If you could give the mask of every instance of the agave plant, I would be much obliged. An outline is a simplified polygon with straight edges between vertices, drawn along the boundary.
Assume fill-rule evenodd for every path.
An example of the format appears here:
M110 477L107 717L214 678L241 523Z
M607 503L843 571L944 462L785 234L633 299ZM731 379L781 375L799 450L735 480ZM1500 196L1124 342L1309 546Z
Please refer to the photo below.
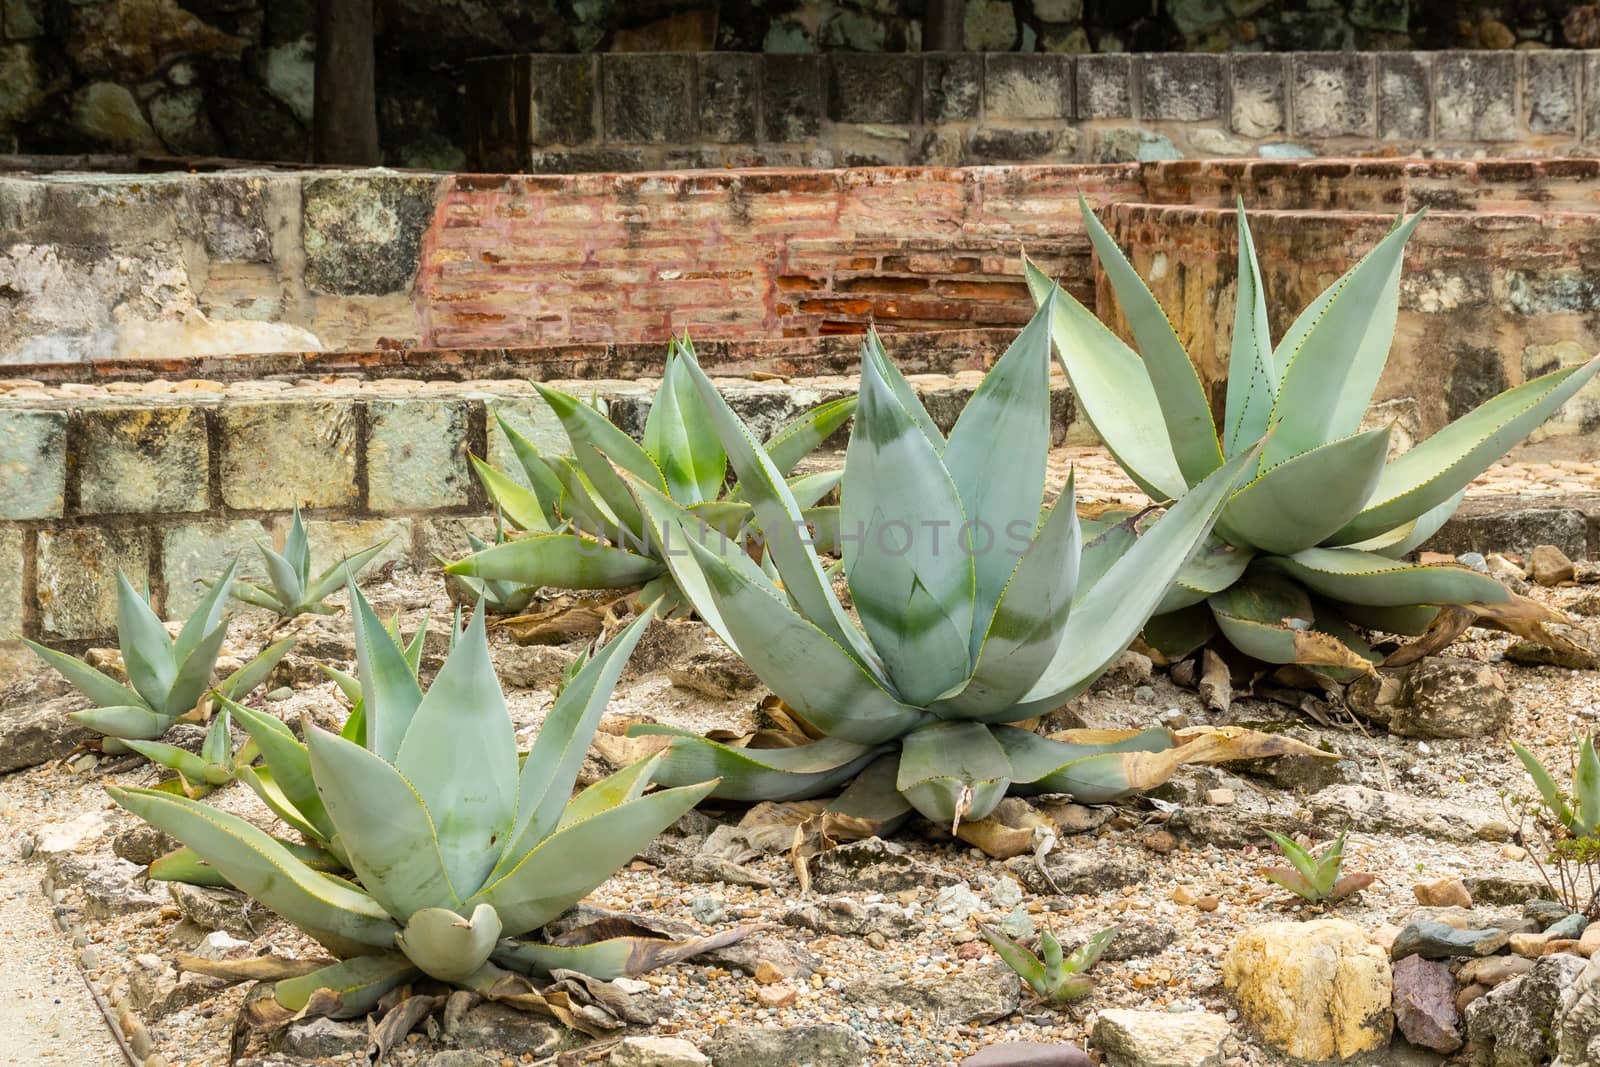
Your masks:
M1530 854L1542 877L1559 901L1593 919L1600 915L1600 761L1591 736L1584 736L1578 747L1570 791L1562 790L1547 767L1530 751L1514 741L1512 748L1529 775L1539 794L1533 822L1543 848L1530 848Z
M238 580L232 583L232 596L245 603L271 610L287 619L304 614L332 614L338 610L322 601L348 583L387 545L387 541L370 546L340 560L316 576L312 577L309 541L297 504L281 555L263 543L258 544L269 579L269 588Z
M613 465L687 509L696 525L733 534L751 520L751 506L742 485L724 492L728 456L697 400L686 366L695 361L691 344L674 339L644 429L642 446L577 397L533 383L562 423L574 454L569 457L548 456L501 419L500 425L524 469L532 490L475 458L473 462L486 491L509 520L527 534L479 552L446 568L447 573L481 580L577 589L644 587L635 600L642 605L664 597L666 614L681 614L688 606L650 535L645 518ZM821 405L780 429L766 446L781 477L852 417L856 399L844 398ZM786 485L790 495L816 525L830 526L829 508L812 508L839 483L839 471L797 476Z
M257 756L253 741L247 741L237 749L233 748L231 734L232 717L226 705L214 716L197 753L178 746L158 741L124 740L124 745L153 762L176 772L177 776L157 787L178 791L195 800L233 779L238 769L247 765Z
M520 582L484 579L460 575L446 574L446 581L464 602L471 604L483 603L489 614L512 615L524 610L534 597L538 587ZM497 506L493 543L487 542L468 531L466 537L473 554L482 553L494 545L502 545L508 542L501 510ZM451 561L441 556L435 556L440 566L448 566Z
M1082 409L1121 468L1155 501L1181 500L1227 463L1256 449L1247 478L1229 499L1210 540L1178 576L1145 637L1171 656L1186 655L1219 632L1239 650L1262 661L1363 669L1376 657L1356 627L1407 635L1421 634L1439 618L1454 628L1432 643L1445 643L1474 619L1520 629L1541 640L1548 615L1485 575L1457 565L1416 565L1403 559L1436 532L1456 509L1469 482L1539 424L1600 371L1600 359L1542 376L1500 394L1390 462L1390 428L1360 429L1386 360L1397 318L1402 252L1422 213L1399 222L1379 244L1307 307L1273 346L1255 249L1240 203L1238 289L1223 422L1219 436L1202 383L1158 302L1085 203L1084 224L1140 350L1136 353L1030 262L1025 269L1035 303L1053 305L1056 348Z
M1267 830L1268 836L1277 844L1291 866L1262 867L1258 873L1309 903L1338 903L1368 888L1375 879L1374 875L1364 872L1342 873L1346 836L1343 832L1317 856L1284 835Z
M69 713L69 718L103 735L100 748L107 753L125 753L127 740L148 741L160 738L181 717L201 711L227 630L224 593L235 569L232 564L195 609L174 640L163 622L123 573L118 574L118 640L129 684L125 685L72 656L24 638L25 645L96 703L97 707ZM288 638L271 645L216 686L217 693L238 699L264 681L295 641Z
M518 977L562 967L609 979L659 959L631 937L566 948L520 939L556 918L632 858L647 841L709 793L715 783L645 793L658 761L645 759L571 797L572 787L614 683L652 613L648 610L601 652L555 706L520 769L512 723L491 663L481 608L425 694L362 597L352 597L366 716L366 747L304 723L305 745L293 745L283 724L255 733L267 717L245 722L261 744L276 787L308 827L344 859L358 881L329 878L311 868L261 829L233 815L160 791L111 787L114 801L186 844L235 886L300 927L342 959L327 968L276 984L274 996L282 1012L300 1012L320 989L317 1010L340 1017L364 1014L388 991L421 975L495 996L535 995ZM268 747L268 732L285 741Z
M1071 483L1042 515L1049 422L1050 308L1039 312L988 374L946 440L872 335L863 350L862 386L841 489L839 532L843 570L861 625L846 613L811 543L811 529L776 464L690 359L682 361L741 480L765 540L763 550L696 532L692 516L644 478L625 474L673 577L698 614L821 739L758 737L744 748L658 727L638 727L634 733L674 733L658 777L673 784L721 777L715 795L744 801L813 798L857 779L831 810L889 825L915 810L944 825L986 818L1011 788L1070 793L1091 802L1110 800L1160 781L1185 759L1226 759L1244 749L1285 752L1291 741L1241 734L1182 745L1166 730L1103 732L1056 741L1012 725L1046 714L1083 691L1127 647L1221 507L1236 477L1254 457L1246 453L1225 466L1135 542L1118 526L1084 547ZM752 560L770 559L773 576Z
M1062 946L1049 930L1041 931L1039 938L1039 955L998 929L980 922L979 931L1004 962L1024 981L1037 998L1048 1004L1059 1005L1079 999L1093 990L1094 980L1086 973L1100 958L1114 937L1115 929L1102 930L1069 955L1064 954Z

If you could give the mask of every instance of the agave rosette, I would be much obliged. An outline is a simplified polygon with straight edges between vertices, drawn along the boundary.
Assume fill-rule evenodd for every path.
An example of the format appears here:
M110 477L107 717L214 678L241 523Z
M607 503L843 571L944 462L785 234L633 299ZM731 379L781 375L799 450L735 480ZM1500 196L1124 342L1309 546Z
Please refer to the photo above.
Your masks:
M231 580L235 564L230 563L222 578L203 597L174 639L164 623L124 574L118 571L118 643L129 684L124 684L72 656L23 638L29 648L98 706L68 714L68 718L103 735L100 747L109 754L128 751L128 742L155 741L183 716L202 717L203 707L228 628L225 592ZM263 682L295 641L287 638L268 647L217 685L216 691L227 697L240 697Z
M708 423L685 367L695 359L687 339L672 341L660 386L655 393L640 444L581 399L538 383L532 383L561 422L572 449L572 456L547 455L502 419L499 424L523 468L531 489L474 457L473 464L489 496L511 524L526 533L501 544L487 547L446 568L447 574L480 581L576 589L642 588L636 599L641 605L665 598L664 613L677 615L688 608L619 469L688 510L697 525L734 534L752 519L751 507L740 485L726 490L727 456L714 428ZM767 443L768 453L784 478L808 454L848 421L856 406L854 397L823 403L785 426ZM792 497L819 525L829 525L830 509L814 507L839 483L840 472L827 471L793 477L787 485Z
M639 727L633 732L673 734L658 778L677 783L720 777L716 795L745 801L814 798L852 783L828 810L886 827L916 810L942 824L985 818L1011 788L1069 793L1094 803L1147 787L1189 758L1230 758L1260 739L1236 737L1240 744L1184 744L1164 729L1058 740L1013 726L1051 711L1081 692L1124 651L1214 519L1250 454L1228 463L1136 540L1121 525L1084 544L1070 480L1054 504L1043 509L1049 444L1050 309L1046 307L1032 320L982 382L946 440L872 335L863 349L862 384L841 487L839 531L843 570L860 623L846 613L812 544L811 528L777 466L692 360L683 364L740 479L764 537L763 552L695 530L692 517L652 484L629 474L631 487L675 580L698 614L819 739L785 738L785 747L738 746L660 727Z
M1237 649L1261 661L1364 670L1376 659L1361 630L1417 636L1448 606L1460 616L1518 625L1541 613L1489 576L1457 565L1421 565L1405 559L1440 528L1459 505L1468 483L1548 417L1600 370L1600 359L1557 371L1507 390L1390 461L1390 428L1360 429L1389 352L1397 319L1402 253L1422 214L1399 221L1382 241L1307 307L1273 346L1254 245L1240 204L1238 291L1221 434L1214 423L1204 386L1157 300L1085 203L1084 224L1138 347L1137 353L1030 262L1026 276L1036 304L1053 305L1055 347L1083 412L1120 466L1154 501L1183 500L1226 464L1255 450L1248 478L1230 496L1212 535L1176 580L1146 632L1147 641L1169 655L1186 655L1219 632Z
M320 874L281 842L243 819L191 800L152 790L110 788L116 802L184 843L230 883L302 928L342 960L319 971L277 983L274 996L282 1011L300 1012L320 990L317 1011L338 1016L364 1015L388 991L421 975L494 995L522 989L516 976L565 968L608 979L666 957L632 937L567 948L521 939L566 911L711 790L713 782L646 793L657 759L638 762L572 796L571 790L615 681L652 612L647 611L596 655L554 706L521 767L512 723L489 656L483 613L478 610L426 693L362 596L352 590L367 745L305 723L303 747L283 724L258 713L240 717L258 742L289 823L335 850L355 881Z
M346 585L389 543L385 541L367 547L333 564L319 574L313 575L308 535L297 504L281 554L263 543L258 544L268 578L266 586L237 580L231 584L231 595L242 602L271 610L287 619L303 614L333 614L338 609L322 601Z

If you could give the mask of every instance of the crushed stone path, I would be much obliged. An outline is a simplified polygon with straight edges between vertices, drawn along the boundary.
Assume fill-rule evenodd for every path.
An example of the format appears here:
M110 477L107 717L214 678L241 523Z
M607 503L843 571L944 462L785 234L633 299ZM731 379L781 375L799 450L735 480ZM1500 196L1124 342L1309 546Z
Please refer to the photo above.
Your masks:
M7 1067L125 1067L125 1061L79 971L69 942L54 929L39 883L42 870L23 861L15 848L17 817L0 790L0 903L0 1065Z

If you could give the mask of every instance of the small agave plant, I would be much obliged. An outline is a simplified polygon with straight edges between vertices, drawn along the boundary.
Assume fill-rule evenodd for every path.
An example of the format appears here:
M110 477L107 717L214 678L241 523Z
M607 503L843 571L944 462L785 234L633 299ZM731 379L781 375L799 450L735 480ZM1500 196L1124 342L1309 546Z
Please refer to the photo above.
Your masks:
M331 615L338 610L323 601L350 582L388 543L382 542L365 548L339 561L313 577L308 536L297 504L281 555L263 543L257 544L264 561L269 580L267 587L241 581L232 582L231 595L242 602L271 610L288 620L303 614Z
M562 422L573 451L572 457L548 456L502 420L500 425L523 466L532 491L477 459L472 460L486 491L509 520L527 534L479 552L446 568L447 573L481 580L576 589L643 587L635 601L641 605L665 597L664 613L681 614L689 607L649 533L647 522L618 468L688 510L694 524L732 534L751 520L751 505L742 485L725 491L727 455L698 401L687 366L695 361L691 344L674 339L645 425L642 446L577 397L532 383ZM766 446L781 477L851 418L856 398L845 398L820 405L779 430ZM785 488L818 526L830 525L830 509L812 507L838 485L840 473L832 471L794 477Z
M1435 533L1453 513L1470 482L1600 372L1600 359L1533 379L1492 399L1390 462L1388 427L1361 431L1362 421L1386 362L1397 318L1402 251L1422 214L1400 221L1375 248L1308 306L1273 346L1255 249L1240 204L1238 288L1223 424L1218 434L1200 378L1158 302L1085 203L1084 224L1140 350L1136 353L1030 262L1026 276L1036 304L1055 306L1053 325L1058 354L1084 412L1120 466L1154 501L1182 500L1228 463L1254 451L1246 480L1231 494L1211 536L1160 603L1145 640L1169 656L1187 655L1219 631L1235 648L1261 661L1364 670L1377 658L1357 628L1418 636L1439 620L1431 641L1419 642L1407 659L1445 643L1476 619L1551 641L1542 624L1552 617L1488 576L1457 565L1417 565L1403 559Z
M25 639L25 644L98 706L69 714L69 718L103 735L100 748L107 753L128 752L127 741L152 741L161 737L181 717L201 712L227 630L224 595L235 568L231 565L194 610L175 639L170 637L163 622L123 573L118 575L118 641L129 682L126 686L74 657ZM276 642L216 686L217 694L239 699L263 681L294 643L294 639Z
M1065 1004L1087 995L1094 988L1094 980L1087 973L1100 958L1115 936L1115 929L1102 930L1068 956L1057 939L1049 930L1040 931L1039 954L1035 953L1000 930L986 924L979 924L979 931L1005 964L1021 978L1040 1001L1053 1005Z
M1070 481L1054 505L1043 509L1049 430L1050 308L1039 312L985 378L946 439L872 336L864 346L861 392L842 481L839 526L843 570L860 624L846 613L811 543L811 528L776 464L692 360L682 361L741 480L765 540L763 552L696 532L692 516L646 479L626 475L667 566L694 610L815 733L772 741L760 734L743 748L659 726L636 728L634 733L673 733L659 777L678 784L718 777L717 796L746 801L814 798L855 780L829 810L884 826L902 821L913 809L944 826L987 817L1010 790L1066 792L1088 802L1108 801L1159 783L1182 762L1311 750L1286 739L1236 732L1181 744L1169 730L1106 732L1054 740L1015 725L1045 715L1083 691L1124 651L1212 522L1251 453L1227 464L1135 541L1118 528L1084 546ZM765 555L773 574L752 559Z
M1543 848L1530 847L1530 853L1541 875L1558 900L1593 919L1600 916L1600 836L1600 760L1591 737L1585 735L1578 747L1569 791L1564 791L1546 766L1532 752L1514 741L1511 746L1538 790L1539 797L1533 820Z
M482 603L491 615L513 615L524 610L538 591L537 586L519 582L476 578L463 575L447 574L446 581L459 596L459 600L471 604ZM493 543L486 542L469 531L465 536L474 555L487 551L491 547L508 543L502 512L497 507ZM451 561L443 557L435 557L440 566L448 566Z
M340 1018L372 1011L386 992L421 976L522 1004L538 995L524 977L562 967L600 978L616 977L677 956L631 937L563 947L522 939L556 918L630 860L643 845L709 793L715 782L645 793L658 760L645 759L571 797L571 789L617 677L653 612L648 610L601 651L555 705L521 767L512 723L489 656L483 612L478 610L426 694L363 598L353 600L366 718L366 746L306 724L304 746L260 715L242 720L260 745L276 789L298 815L291 823L326 843L354 874L354 882L318 873L270 835L241 818L163 791L110 787L114 801L184 843L236 887L289 920L342 959L328 968L275 985L276 1012L298 1013L317 995L318 1011Z
M1262 867L1259 874L1311 904L1329 903L1336 904L1368 888L1375 880L1375 876L1365 872L1342 873L1346 836L1343 832L1317 856L1284 835L1269 831L1268 835L1277 844L1290 865Z

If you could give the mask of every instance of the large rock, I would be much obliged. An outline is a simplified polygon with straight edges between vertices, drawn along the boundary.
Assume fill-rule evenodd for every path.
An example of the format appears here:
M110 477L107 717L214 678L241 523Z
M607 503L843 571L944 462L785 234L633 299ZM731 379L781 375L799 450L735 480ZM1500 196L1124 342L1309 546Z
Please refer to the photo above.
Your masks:
M1405 1038L1414 1045L1443 1053L1449 1053L1460 1047L1459 1015L1455 1005L1456 983L1446 964L1412 955L1396 961L1392 967L1394 1008L1397 1027Z
M1441 959L1455 957L1481 957L1493 955L1506 946L1510 938L1510 931L1493 927L1459 927L1431 919L1414 919L1399 931L1391 949L1391 958L1398 960L1415 954L1430 959Z
M705 1047L716 1067L775 1067L779 1065L804 1063L814 1067L854 1067L862 1062L869 1048L866 1040L850 1026L831 1023L797 1027L775 1028L731 1025L719 1027Z
M899 940L913 932L920 925L917 910L880 902L864 904L844 897L807 900L795 905L784 913L782 920L785 924L810 929L825 934L865 936L876 932L887 939Z
M1502 677L1494 667L1478 661L1457 657L1441 656L1426 658L1406 668L1359 680L1351 685L1347 694L1352 707L1367 718L1385 724L1392 734L1421 738L1455 738L1497 735L1503 732L1513 706Z
M1090 1060L1081 1048L1071 1043L1047 1044L1028 1041L998 1043L987 1046L960 1061L959 1067L1090 1067Z
M1112 1009L1100 1012L1093 1029L1092 1039L1105 1053L1110 1067L1221 1067L1223 1060L1222 1045L1231 1029L1223 1017L1207 1012L1173 1012Z
M503 1004L483 1003L472 1008L445 1034L451 1043L461 1048L490 1050L515 1056L525 1054L537 1059L552 1055L561 1045L561 1032L548 1023Z
M1030 892L1049 895L1068 895L1097 893L1139 883L1148 877L1150 872L1148 867L1116 851L1102 848L1081 848L1071 844L1051 851L1042 862L1031 856L1019 856L1007 862L1007 868Z
M160 907L164 902L163 898L145 887L143 870L137 865L122 859L70 853L58 853L47 857L47 867L59 886L71 886L81 895L83 911L89 918L104 919Z
M909 981L901 974L877 973L847 984L843 996L847 1003L892 1008L909 1008L921 1015L931 1015L938 1024L947 1026L968 1023L992 1023L1015 1012L1020 1002L1020 981L1013 971L997 967L977 971Z
M35 766L65 756L93 736L93 732L67 718L66 711L84 706L83 698L75 695L37 704L22 704L0 708L0 774Z
M1583 970L1563 995L1557 1010L1555 1025L1556 1058L1552 1067L1582 1067L1600 1062L1600 956L1592 956Z
M704 1067L711 1062L691 1043L680 1038L668 1037L625 1037L613 1051L607 1063L611 1067Z
M1393 1025L1391 972L1387 957L1356 925L1338 918L1298 923L1269 923L1247 930L1235 940L1223 962L1223 980L1236 999L1243 1019L1272 1047L1291 1056L1312 1061L1347 1059L1388 1046Z
M1564 953L1542 957L1528 973L1501 985L1469 1004L1464 1012L1472 1067L1541 1067L1550 1060L1557 1041L1555 1015L1587 966L1582 958Z
M912 858L899 846L874 837L823 852L813 859L813 885L818 892L859 894L876 892L891 893L914 889L932 889L956 884L960 878Z
M172 899L187 920L206 930L222 930L235 937L250 940L258 936L270 917L270 913L244 894L230 889L196 886L174 881L166 884Z
M1470 843L1489 838L1485 827L1501 822L1501 815L1486 810L1470 808L1450 802L1388 792L1361 785L1337 785L1322 790L1308 798L1307 804L1314 822L1324 826L1359 826L1368 832L1387 832L1395 834L1414 834L1440 841Z

